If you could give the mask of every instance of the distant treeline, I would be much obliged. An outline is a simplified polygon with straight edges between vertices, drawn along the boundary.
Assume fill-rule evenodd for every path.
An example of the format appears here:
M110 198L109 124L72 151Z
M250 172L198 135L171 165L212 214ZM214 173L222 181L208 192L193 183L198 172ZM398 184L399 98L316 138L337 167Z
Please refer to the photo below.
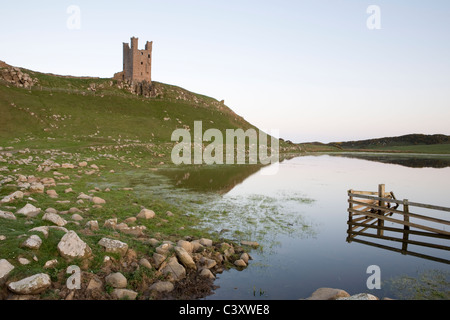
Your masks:
M356 141L336 142L329 143L329 145L334 146L341 149L368 149L376 147L405 146L408 145L425 145L446 144L450 144L450 136L439 134L434 135L414 134L404 135L404 136L380 138Z

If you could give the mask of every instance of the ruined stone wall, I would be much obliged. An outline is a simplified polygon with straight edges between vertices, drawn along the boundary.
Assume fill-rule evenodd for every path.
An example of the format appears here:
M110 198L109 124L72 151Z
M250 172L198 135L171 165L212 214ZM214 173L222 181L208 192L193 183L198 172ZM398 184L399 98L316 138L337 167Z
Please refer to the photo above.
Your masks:
M123 46L123 80L128 80L140 82L145 81L151 83L151 72L152 50L152 42L147 42L144 50L138 50L138 38L133 37L131 40L131 49L128 44L124 43Z

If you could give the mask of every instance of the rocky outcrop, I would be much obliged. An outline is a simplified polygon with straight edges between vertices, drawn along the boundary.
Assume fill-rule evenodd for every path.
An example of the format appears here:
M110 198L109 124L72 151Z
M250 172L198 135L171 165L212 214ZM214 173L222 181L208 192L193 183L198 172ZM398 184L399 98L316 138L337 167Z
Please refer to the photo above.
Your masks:
M0 77L7 82L17 87L30 88L35 85L38 81L37 79L32 79L32 78L29 74L25 73L18 68L9 66L0 70Z

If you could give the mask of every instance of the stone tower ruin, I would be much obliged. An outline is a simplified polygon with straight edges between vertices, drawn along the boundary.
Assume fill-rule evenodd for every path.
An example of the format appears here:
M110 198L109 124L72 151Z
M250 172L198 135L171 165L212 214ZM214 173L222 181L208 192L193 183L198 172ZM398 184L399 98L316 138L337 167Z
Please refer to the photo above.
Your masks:
M131 41L131 46L127 43L123 43L123 71L115 74L113 79L122 80L128 80L134 82L141 82L145 81L151 84L151 77L152 55L152 46L153 42L146 41L145 50L138 50L138 38L132 36Z

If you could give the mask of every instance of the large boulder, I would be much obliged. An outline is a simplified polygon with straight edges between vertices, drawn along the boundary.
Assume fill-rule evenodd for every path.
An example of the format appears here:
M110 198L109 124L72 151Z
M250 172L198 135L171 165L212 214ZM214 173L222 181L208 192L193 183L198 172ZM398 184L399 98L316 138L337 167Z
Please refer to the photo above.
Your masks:
M8 289L13 292L17 294L25 295L29 295L38 294L46 290L51 284L51 280L48 274L41 273L25 278L19 281L8 283Z
M62 257L70 261L76 258L86 259L90 257L92 253L91 248L78 236L76 232L71 230L65 234L60 241L57 246L58 251Z

